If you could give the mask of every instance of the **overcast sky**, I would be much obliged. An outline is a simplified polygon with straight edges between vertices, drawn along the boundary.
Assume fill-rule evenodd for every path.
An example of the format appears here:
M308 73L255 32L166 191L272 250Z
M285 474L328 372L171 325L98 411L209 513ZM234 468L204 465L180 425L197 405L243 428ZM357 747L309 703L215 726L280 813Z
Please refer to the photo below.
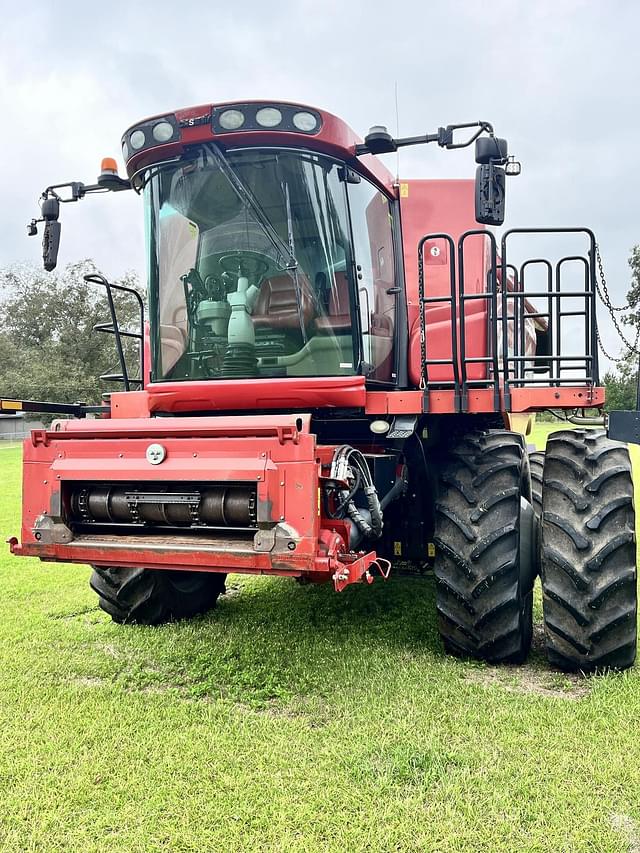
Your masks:
M237 99L289 99L328 109L344 118L360 135L377 122L396 130L395 86L397 82L401 135L415 135L448 123L487 118L509 140L510 150L522 160L523 174L508 184L507 216L510 226L590 225L599 238L613 297L622 302L629 284L628 252L640 239L638 144L640 136L640 4L631 0L567 0L467 2L399 2L315 0L174 3L166 0L98 3L87 0L29 1L0 0L0 104L2 108L3 198L0 207L0 265L40 259L40 238L27 238L25 224L38 212L37 197L47 184L69 180L95 181L102 156L119 156L121 132L140 118L179 107ZM128 269L144 270L141 200L131 193L92 198L64 208L60 264L90 256L105 273L114 277ZM472 176L474 168L472 151L448 152L425 147L402 154L401 177ZM603 324L605 341L612 350L619 348L609 324Z

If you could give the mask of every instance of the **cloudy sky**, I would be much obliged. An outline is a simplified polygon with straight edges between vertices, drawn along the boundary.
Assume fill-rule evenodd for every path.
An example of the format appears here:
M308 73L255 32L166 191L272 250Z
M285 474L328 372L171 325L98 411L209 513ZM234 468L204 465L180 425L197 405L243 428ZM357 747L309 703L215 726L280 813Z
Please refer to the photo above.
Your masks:
M376 122L396 128L395 87L397 83L401 135L414 135L450 122L489 119L523 163L523 174L510 182L507 204L509 225L590 225L598 235L614 300L622 301L629 284L628 256L631 246L640 242L640 170L637 164L640 134L640 5L633 0L493 0L489 3L435 0L398 0L394 3L357 0L314 0L174 3L166 0L101 3L72 0L17 2L0 0L0 101L3 119L3 202L0 208L0 266L23 261L40 262L40 240L26 237L25 223L37 213L37 197L47 184L68 180L95 181L101 157L118 155L122 130L144 116L194 104L248 98L289 99L325 108L345 118L362 135ZM90 256L105 273L115 276L128 269L144 270L141 199L125 193L89 199L64 209L60 264ZM402 154L402 177L472 176L474 168L472 151L449 152L423 147ZM610 326L603 321L604 339L612 350L619 348Z

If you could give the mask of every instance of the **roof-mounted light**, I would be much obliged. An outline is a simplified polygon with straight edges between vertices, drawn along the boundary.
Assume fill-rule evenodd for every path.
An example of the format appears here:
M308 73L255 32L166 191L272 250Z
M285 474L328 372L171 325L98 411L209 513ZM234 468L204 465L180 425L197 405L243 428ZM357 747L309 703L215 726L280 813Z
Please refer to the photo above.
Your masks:
M143 130L138 129L133 132L130 136L129 141L132 149L135 151L139 150L144 147L146 140L145 134Z
M239 131L277 131L310 134L317 134L323 125L320 114L309 109L302 109L294 105L266 103L241 103L239 104L227 105L213 109L211 121L214 134L221 134Z
M237 130L243 126L245 122L245 115L241 110L235 109L228 109L221 113L219 119L220 125L226 130Z
M314 131L317 129L318 123L316 116L309 112L305 111L301 111L294 114L293 119L293 123L298 130L309 133Z
M174 129L170 122L164 120L154 124L152 131L153 138L160 143L165 143L171 140L174 135Z
M277 127L282 121L282 114L280 110L274 107L266 107L257 111L256 116L256 121L261 127L270 128Z
M117 163L115 159L110 157L104 157L101 162L101 175L117 175L118 171Z
M122 139L122 152L126 163L135 154L148 148L179 141L181 137L178 122L173 114L163 117L152 119L131 128L125 133Z

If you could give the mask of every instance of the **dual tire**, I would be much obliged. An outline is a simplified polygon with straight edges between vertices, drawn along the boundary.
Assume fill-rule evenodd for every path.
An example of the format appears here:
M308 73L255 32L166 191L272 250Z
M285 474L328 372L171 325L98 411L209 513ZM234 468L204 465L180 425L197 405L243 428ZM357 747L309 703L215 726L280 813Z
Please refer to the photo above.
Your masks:
M545 454L536 452L528 459L522 437L500 429L466 435L449 453L441 466L436 514L436 599L440 634L448 652L493 662L521 662L526 658L532 639L532 587L537 572L541 574L546 652L551 664L565 671L591 672L608 669L625 669L633 664L636 651L637 591L633 487L627 446L608 440L603 430L565 430L550 435Z

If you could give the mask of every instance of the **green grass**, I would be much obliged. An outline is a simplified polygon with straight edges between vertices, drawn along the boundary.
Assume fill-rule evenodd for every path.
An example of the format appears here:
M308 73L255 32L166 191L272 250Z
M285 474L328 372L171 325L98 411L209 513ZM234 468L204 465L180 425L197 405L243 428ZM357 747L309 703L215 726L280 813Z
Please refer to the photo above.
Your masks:
M538 640L527 666L495 668L444 657L436 633L433 580L396 579L335 594L330 587L301 587L287 580L231 577L230 592L207 617L157 629L114 625L98 608L87 583L88 569L12 558L5 552L0 558L0 851L475 851L624 851L636 844L640 817L640 670L584 680L556 674L545 665ZM3 539L19 531L19 448L0 452L0 531ZM536 427L535 439L548 430Z

